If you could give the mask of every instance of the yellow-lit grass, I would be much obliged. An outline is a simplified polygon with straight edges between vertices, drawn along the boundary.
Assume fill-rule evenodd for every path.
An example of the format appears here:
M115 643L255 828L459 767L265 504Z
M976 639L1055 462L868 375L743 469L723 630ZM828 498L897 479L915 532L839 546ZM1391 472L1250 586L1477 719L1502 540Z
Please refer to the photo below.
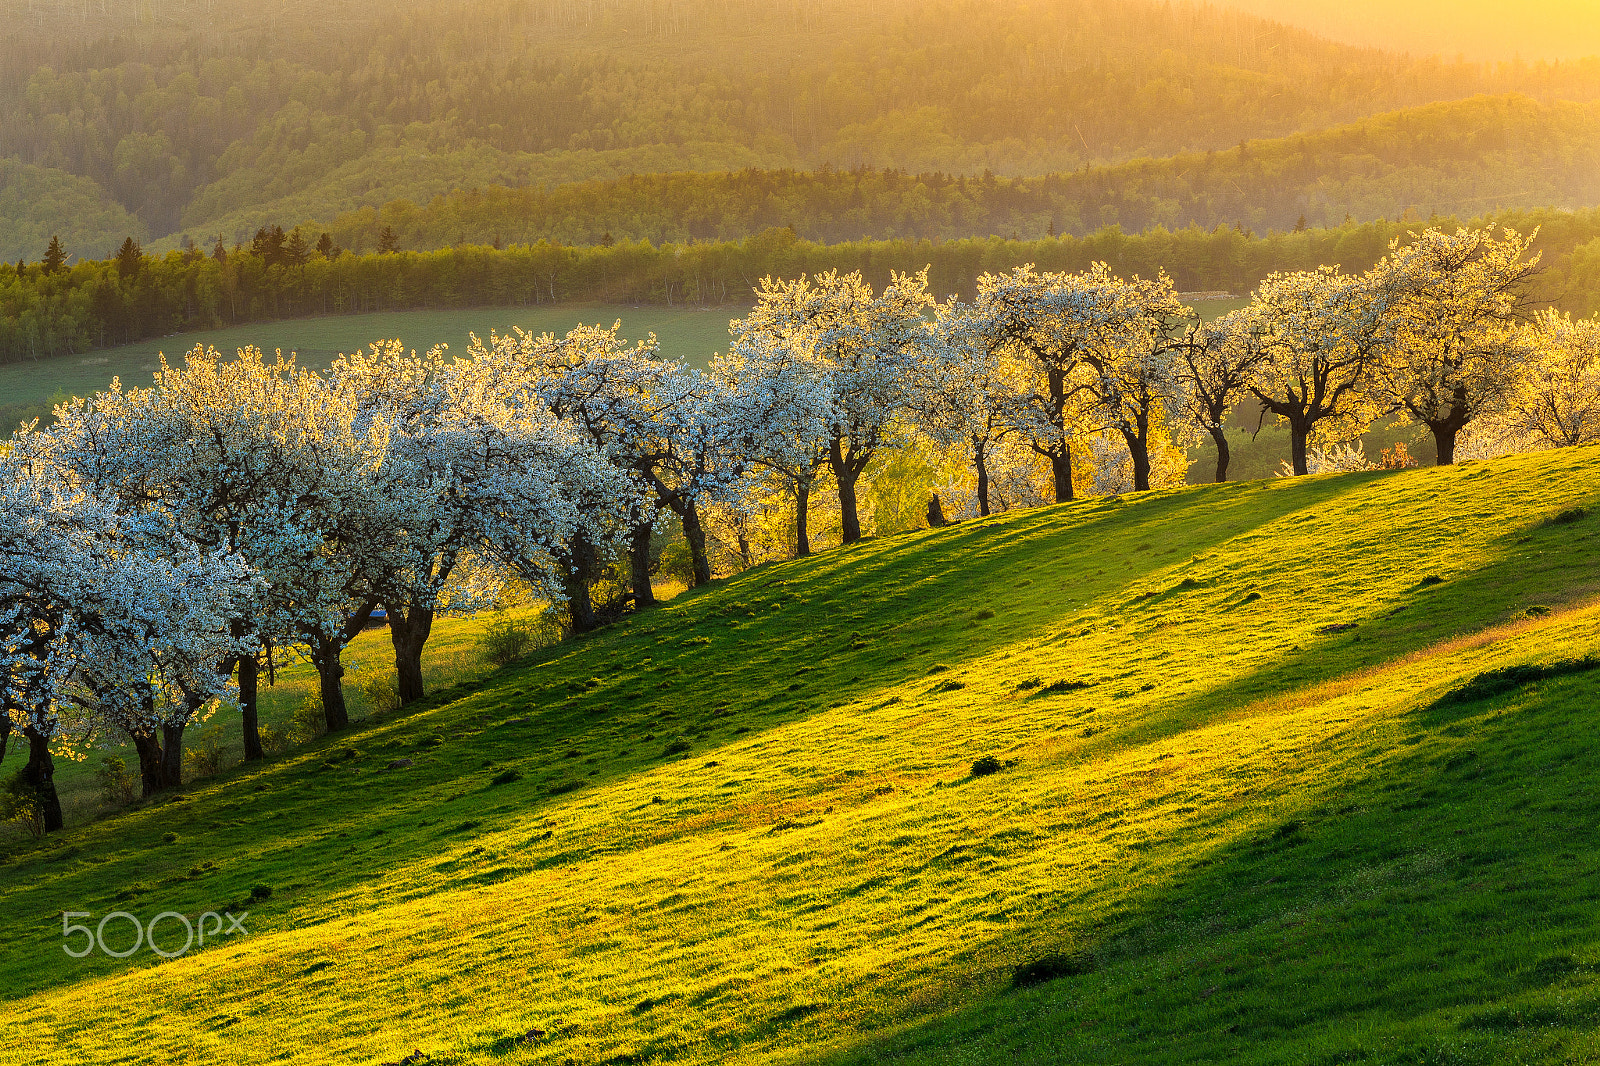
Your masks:
M1485 669L1600 651L1590 591L1600 556L1595 519L1541 528L1541 518L1600 496L1594 450L1460 468L1224 487L1075 504L877 542L748 573L449 697L449 703L350 736L358 758L322 764L346 739L208 785L183 804L130 813L0 867L0 907L22 919L0 951L0 979L15 982L2 1050L34 1062L393 1062L417 1047L443 1062L801 1061L824 1057L1212 1062L1236 1046L1218 1011L1245 977L1302 1020L1259 1024L1250 1055L1277 1062L1348 1048L1352 1025L1402 1044L1432 1024L1432 1000L1389 1012L1274 981L1275 957L1315 948L1336 970L1358 956L1326 913L1391 890L1428 891L1452 862L1435 839L1367 855L1369 829L1340 828L1374 806L1386 781L1409 782L1489 728L1520 694L1462 720L1433 721L1425 710L1444 692ZM160 964L60 958L59 910L195 911L266 880L275 892L251 917L251 937ZM1008 992L1014 965L1072 950L1097 958L1094 974ZM1253 924L1228 918L1278 890L1254 886L1305 883ZM991 753L1014 767L971 779L971 761ZM1336 835L1295 850L1307 820ZM1315 850L1327 880L1307 879L1302 857ZM681 759L664 751L681 734L693 745ZM201 858L218 862L216 874L185 875ZM183 838L164 850L152 841L170 827ZM1404 836L1404 807L1382 824ZM1089 686L1048 693L1058 679ZM492 786L505 767L523 778Z

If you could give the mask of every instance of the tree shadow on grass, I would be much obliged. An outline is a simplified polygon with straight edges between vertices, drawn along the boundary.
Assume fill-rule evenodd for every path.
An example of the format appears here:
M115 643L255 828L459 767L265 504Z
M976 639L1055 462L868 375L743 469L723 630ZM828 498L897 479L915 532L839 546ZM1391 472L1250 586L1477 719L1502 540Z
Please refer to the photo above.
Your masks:
M1558 513L1580 515L1560 521L1534 517L1499 534L1494 545L1499 557L1491 564L1445 579L1430 575L1382 600L1372 599L1261 668L1177 698L1153 700L1147 713L1128 716L1127 725L1106 731L1096 742L1097 749L1149 742L1230 713L1241 713L1262 700L1276 704L1323 697L1319 685L1360 677L1363 672L1401 664L1408 656L1456 640L1493 638L1492 626L1534 624L1548 613L1600 593L1600 496L1583 507L1557 509Z
M933 1062L1356 1062L1475 1063L1564 1061L1600 1027L1600 871L1591 860L1600 844L1591 798L1600 787L1600 760L1592 745L1600 677L1592 673L1552 681L1484 703L1419 709L1410 719L1425 735L1376 775L1329 774L1331 784L1187 865L1092 929L1073 928L1070 913L1054 928L1030 928L996 940L948 966L955 1009L884 1032L858 1035L828 1060L836 1063ZM1075 964L1030 986L1013 987L1014 970L1053 951L1066 953Z
M436 868L468 878L508 868L456 856L485 831L509 828L526 861L545 866L584 857L582 843L565 842L544 823L574 796L670 765L673 761L920 677L940 657L959 663L1015 641L1016 636L968 623L974 597L1014 616L1025 628L1050 626L1058 613L1051 600L994 579L1030 566L1041 578L1062 569L1051 562L1075 552L1108 553L1125 544L1179 537L1185 551L1235 536L1282 512L1286 490L1297 507L1313 508L1357 486L1350 478L1279 486L1240 485L1121 501L1096 501L1001 516L935 534L909 535L747 573L590 636L540 652L522 666L435 695L424 707L323 740L266 764L239 766L182 794L73 830L0 866L0 908L41 917L0 948L0 976L23 992L135 966L98 956L77 962L60 954L59 910L170 909L189 914L247 901L256 885L273 888L271 898L251 904L261 922L325 920L373 894L397 899L438 890L435 884L406 885L409 875ZM1146 546L1115 573L1066 575L1082 592L1106 594L1171 562ZM892 612L894 624L877 626L857 615Z
M274 889L269 901L253 904L263 925L327 921L372 898L403 899L440 890L431 873L466 882L581 860L588 851L549 823L571 798L671 765L677 758L764 731L924 675L941 657L957 664L1017 642L1016 628L1042 634L1060 622L1059 598L999 577L1068 582L1074 596L1109 597L1173 565L1172 552L1201 552L1271 521L1319 509L1381 476L1235 485L1005 515L938 533L915 534L747 573L595 635L545 651L528 664L443 694L429 707L331 739L267 765L242 767L179 798L84 828L0 867L0 905L10 913L40 915L39 923L0 947L0 974L19 991L46 988L133 966L102 958L77 962L59 956L59 910L203 910L246 900L256 884ZM971 624L974 602L990 603L1015 624L1012 631ZM493 830L505 841L478 859L468 847ZM1246 681L1261 688L1298 679L1285 663L1264 680ZM1116 559L1117 571L1088 573L1088 559ZM1202 708L1196 699L1174 721Z

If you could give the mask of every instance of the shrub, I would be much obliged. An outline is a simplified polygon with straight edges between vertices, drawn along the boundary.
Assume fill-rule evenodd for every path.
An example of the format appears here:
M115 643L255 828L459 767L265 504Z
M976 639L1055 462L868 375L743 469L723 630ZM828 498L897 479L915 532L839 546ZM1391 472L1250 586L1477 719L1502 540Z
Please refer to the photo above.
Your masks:
M662 576L688 585L694 579L692 554L687 539L677 534L664 548L659 557L658 571Z
M370 712L375 715L386 714L398 709L401 703L396 684L393 678L385 673L363 679L359 684L358 688Z
M292 713L288 733L289 737L293 743L304 743L316 738L326 732L326 713L319 693L304 698L296 707Z
M259 738L264 754L275 755L287 750L291 742L289 737L284 731L268 726L261 726L258 731Z
M1384 449L1380 456L1380 467L1385 470L1412 468L1418 465L1416 459L1410 456L1405 442L1397 442L1390 448Z
M1005 767L999 759L992 755L986 755L974 761L971 766L969 774L973 777L978 777L990 775L1001 772Z
M96 777L100 785L102 796L106 802L115 805L122 805L132 802L136 795L134 778L127 768L125 761L120 757L108 755L102 758L100 767L96 771Z
M1056 694L1073 692L1093 687L1092 683L1077 679L1060 679L1042 688L1042 694Z
M553 614L547 612L533 619L519 619L500 614L489 623L479 641L479 647L485 661L495 666L505 666L515 662L536 650L559 642L565 635L564 627Z
M486 661L495 666L505 666L522 658L534 649L534 635L530 626L515 619L503 617L490 622L479 641L479 646Z
M184 749L191 776L202 777L213 776L221 771L224 758L222 746L222 730L220 725L213 725L202 732L199 747Z
M0 819L15 826L31 839L38 840L43 838L45 834L43 811L30 786L25 782L23 770L18 770L0 790Z

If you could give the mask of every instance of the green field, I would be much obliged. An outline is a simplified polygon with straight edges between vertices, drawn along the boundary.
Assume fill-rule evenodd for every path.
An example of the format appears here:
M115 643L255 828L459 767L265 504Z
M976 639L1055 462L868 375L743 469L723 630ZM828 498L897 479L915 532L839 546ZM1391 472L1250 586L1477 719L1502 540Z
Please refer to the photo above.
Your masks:
M421 1052L433 1063L988 1062L1492 1063L1593 1061L1600 1053L1600 825L1594 817L1598 672L1593 663L1538 669L1600 652L1600 448L1444 468L1234 484L1071 503L881 540L753 570L434 698L424 707L194 786L182 797L74 828L42 845L10 844L0 868L0 986L8 993L0 1061L47 1063L379 1063ZM173 960L65 956L60 912L196 913L230 902L250 910L249 933Z
M705 366L713 353L727 350L729 320L743 313L739 308L689 310L611 305L398 312L291 320L186 334L73 356L0 365L0 425L9 428L35 418L47 420L52 407L70 396L91 394L119 376L125 385L147 384L163 353L174 362L198 343L229 352L248 345L296 353L301 365L324 369L339 353L358 350L374 340L397 337L419 351L442 342L463 353L473 332L486 338L491 329L506 332L515 326L534 332L563 332L578 324L623 322L623 336L636 340L654 330L665 355ZM1270 426L1253 440L1241 429L1234 442L1233 479L1269 477L1288 454L1287 432ZM1191 449L1191 483L1210 480L1214 451L1204 444ZM1244 300L1220 300L1197 305L1207 321L1245 304ZM1413 430L1397 434L1368 434L1367 451L1372 457L1395 439L1412 439Z
M654 330L666 356L705 366L714 352L727 350L729 320L742 314L742 309L686 310L646 306L597 305L591 306L546 306L382 313L289 320L185 334L72 356L0 365L0 422L8 430L21 421L46 415L53 404L72 395L86 395L106 387L115 376L127 384L147 385L163 353L174 363L197 344L213 346L226 353L251 344L270 354L274 349L298 353L301 364L323 370L341 352L360 350L373 341L398 338L419 351L443 342L464 355L472 332L486 339L491 330L565 331L578 324L623 322L623 336L637 340Z

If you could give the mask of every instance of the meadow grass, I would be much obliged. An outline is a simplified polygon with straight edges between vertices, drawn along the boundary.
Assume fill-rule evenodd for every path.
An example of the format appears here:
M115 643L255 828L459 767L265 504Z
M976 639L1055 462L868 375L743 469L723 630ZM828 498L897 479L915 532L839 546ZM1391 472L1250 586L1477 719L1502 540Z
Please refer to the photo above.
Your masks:
M196 785L185 794L6 851L0 870L0 984L8 1003L0 1060L47 1063L394 1062L418 1049L436 1062L1565 1062L1600 1056L1600 887L1592 797L1600 779L1593 741L1600 670L1509 684L1489 699L1450 696L1480 674L1600 653L1600 448L1444 468L1234 484L1083 501L872 541L750 571L431 698L424 707ZM63 954L61 911L197 912L248 903L250 933L170 961Z

